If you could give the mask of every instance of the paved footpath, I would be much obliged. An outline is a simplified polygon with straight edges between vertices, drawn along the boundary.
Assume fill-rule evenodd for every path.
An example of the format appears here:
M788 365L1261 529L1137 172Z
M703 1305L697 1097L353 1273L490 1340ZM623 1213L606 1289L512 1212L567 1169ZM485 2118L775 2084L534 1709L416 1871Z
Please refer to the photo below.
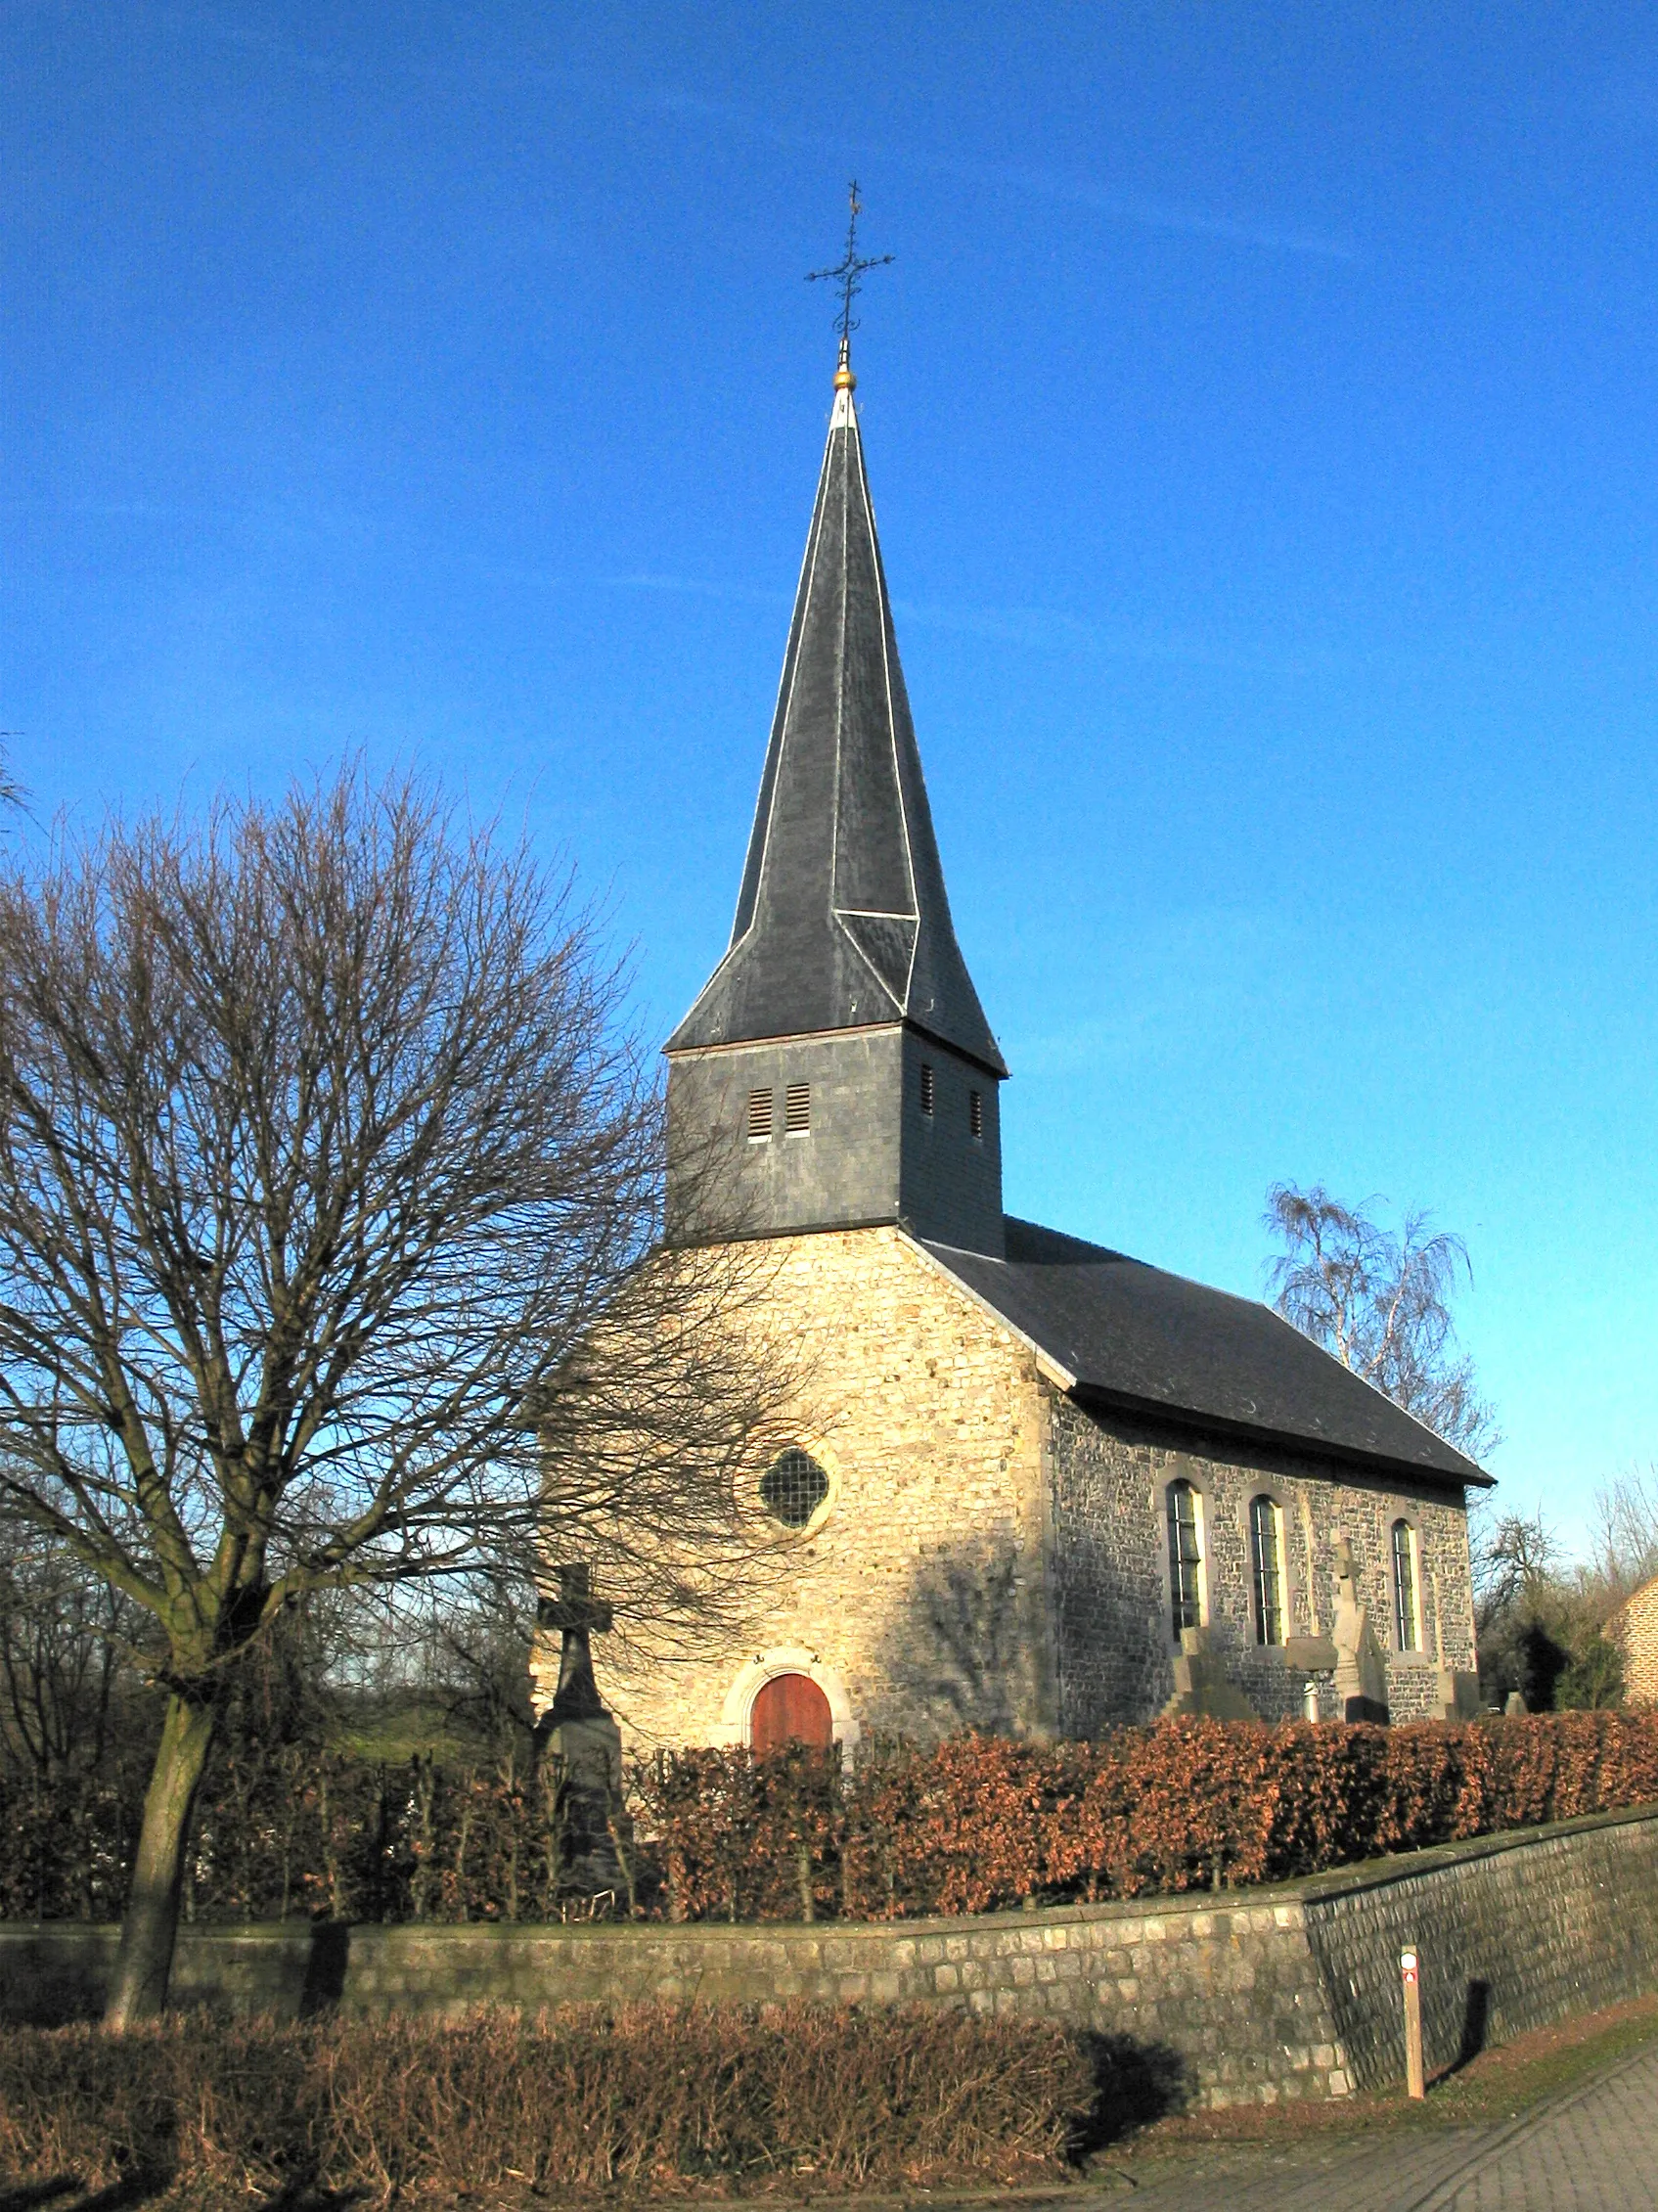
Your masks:
M1580 2088L1506 2123L1465 2128L1382 2130L1367 2141L1303 2142L1280 2149L1241 2148L1136 2168L1128 2165L1081 2201L1154 2212L1658 2212L1658 2046L1637 2053Z

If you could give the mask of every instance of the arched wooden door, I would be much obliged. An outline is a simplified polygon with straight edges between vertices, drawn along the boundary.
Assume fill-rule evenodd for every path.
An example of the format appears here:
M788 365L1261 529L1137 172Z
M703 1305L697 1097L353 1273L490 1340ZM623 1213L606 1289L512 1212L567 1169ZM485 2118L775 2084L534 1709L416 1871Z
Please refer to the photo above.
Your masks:
M832 1742L832 1720L829 1701L818 1685L805 1675L788 1672L769 1680L757 1694L751 1710L750 1735L753 1750L760 1751L774 1750L794 1739L826 1750Z

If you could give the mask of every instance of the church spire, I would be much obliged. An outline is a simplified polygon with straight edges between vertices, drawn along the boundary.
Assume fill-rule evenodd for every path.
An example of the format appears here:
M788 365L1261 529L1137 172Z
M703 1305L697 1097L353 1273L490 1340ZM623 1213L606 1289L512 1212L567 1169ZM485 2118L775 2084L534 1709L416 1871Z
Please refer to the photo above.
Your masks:
M671 1052L899 1022L953 1049L995 1078L1007 1071L956 940L897 647L865 465L849 357L850 306L860 263L850 237L846 259L835 272L844 285L834 402L730 949L666 1048Z
M691 1241L898 1226L933 1242L1001 1257L1005 1247L998 1090L1006 1069L956 940L897 647L865 467L849 349L858 278L876 263L856 252L857 186L845 253L837 268L817 273L841 287L833 406L729 950L669 1043L667 1201L670 1236Z

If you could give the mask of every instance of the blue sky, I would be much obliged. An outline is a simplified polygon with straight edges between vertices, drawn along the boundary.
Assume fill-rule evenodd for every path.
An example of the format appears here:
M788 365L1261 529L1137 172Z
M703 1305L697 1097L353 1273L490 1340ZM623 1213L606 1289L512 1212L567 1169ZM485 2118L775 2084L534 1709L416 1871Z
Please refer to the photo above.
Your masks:
M280 784L349 749L418 763L573 859L636 949L640 1017L664 1034L724 948L830 395L830 302L800 277L839 252L846 177L862 181L869 247L897 254L864 297L859 398L907 672L963 943L1013 1072L1005 1113L1009 1206L1241 1291L1260 1287L1263 1192L1280 1176L1432 1209L1474 1258L1461 1328L1503 1422L1502 1499L1577 1530L1596 1483L1658 1455L1658 1148L1654 1148L1658 349L1658 23L1629 6L605 6L5 3L0 11L6 216L0 272L0 722L38 817Z

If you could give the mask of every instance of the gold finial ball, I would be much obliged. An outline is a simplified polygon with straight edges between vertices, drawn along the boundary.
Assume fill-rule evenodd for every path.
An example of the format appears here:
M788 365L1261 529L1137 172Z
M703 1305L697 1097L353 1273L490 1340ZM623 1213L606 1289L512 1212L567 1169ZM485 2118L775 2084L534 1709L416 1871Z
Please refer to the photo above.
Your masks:
M854 390L856 385L856 378L848 365L843 361L836 371L833 382L833 387L836 392Z

